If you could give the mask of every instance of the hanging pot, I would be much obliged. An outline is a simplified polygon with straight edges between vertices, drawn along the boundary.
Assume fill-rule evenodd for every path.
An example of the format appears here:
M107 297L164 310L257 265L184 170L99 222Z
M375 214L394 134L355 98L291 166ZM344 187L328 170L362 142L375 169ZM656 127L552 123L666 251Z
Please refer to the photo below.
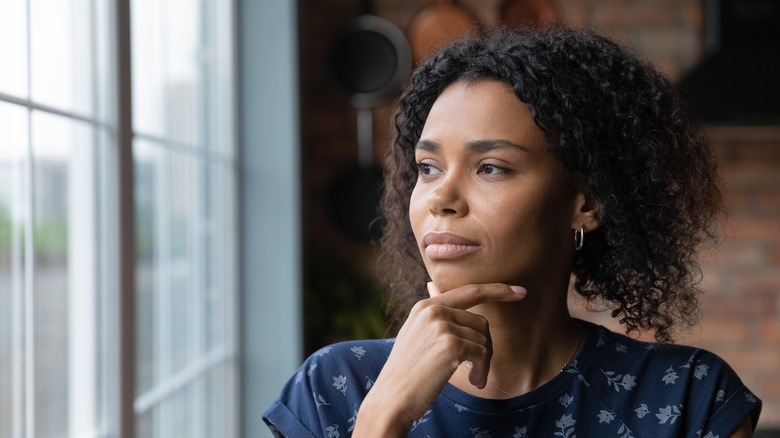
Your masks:
M407 31L407 37L412 50L412 55L414 63L420 63L438 48L466 34L477 21L475 16L468 10L456 5L450 0L438 0L422 9L412 18Z
M403 32L387 20L368 14L363 14L334 41L329 60L331 74L336 84L349 95L351 104L357 109L358 163L345 171L338 177L328 191L328 209L331 219L347 236L360 241L367 241L379 237L381 225L378 221L378 207L383 191L382 170L373 160L373 117L371 109L395 95L409 71L411 66L411 51Z
M547 25L557 22L556 13L552 4L547 0L507 0L503 2L500 11L500 17L502 22L511 28L515 28L525 26L534 26Z

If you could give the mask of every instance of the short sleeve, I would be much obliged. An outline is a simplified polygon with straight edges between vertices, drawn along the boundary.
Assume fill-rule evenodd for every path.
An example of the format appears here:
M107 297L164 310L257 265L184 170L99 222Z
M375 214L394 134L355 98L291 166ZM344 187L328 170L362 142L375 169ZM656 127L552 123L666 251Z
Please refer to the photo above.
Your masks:
M279 397L267 410L263 415L263 419L269 427L275 436L294 437L316 437L311 428L317 426L317 405L312 398L314 383L311 378L317 378L316 371L317 363L313 355L301 367L298 371L285 385Z
M710 419L709 423L703 432L701 437L728 437L737 427L746 416L750 416L752 426L754 430L758 421L762 406L760 400L744 386L740 386L736 391L723 401L722 405L714 412Z
M320 350L308 358L297 372L285 385L279 397L263 415L263 419L275 435L289 438L308 437L329 437L348 436L354 428L359 406L381 370L392 346L392 340L346 342L332 345Z
M265 413L263 419L275 437L285 437L289 438L296 437L314 438L315 437L288 407L280 400L276 400L270 408Z
M705 438L711 438L716 437L727 438L739 425L745 417L749 415L754 429L762 408L761 402L743 383L731 367L719 357L709 352L699 350L696 360L692 367L692 392L690 402L692 411L697 412L697 416L706 420L702 426L700 437Z

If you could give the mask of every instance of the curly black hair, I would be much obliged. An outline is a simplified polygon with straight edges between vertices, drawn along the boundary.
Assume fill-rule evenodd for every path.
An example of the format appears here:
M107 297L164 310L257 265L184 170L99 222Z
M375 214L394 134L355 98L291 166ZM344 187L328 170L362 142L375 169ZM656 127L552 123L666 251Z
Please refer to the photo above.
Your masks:
M519 99L530 107L534 121L545 134L546 147L563 163L575 184L584 189L596 208L602 226L587 234L586 245L577 254L573 270L575 290L590 302L609 307L628 332L653 331L658 342L670 342L679 322L689 327L697 323L701 276L696 254L701 242L716 237L722 205L716 163L703 132L687 111L671 82L647 63L614 42L591 31L554 27L513 30L485 28L439 51L416 69L401 97L393 121L396 132L385 159L386 187L380 210L387 222L381 242L388 283L399 318L404 316L413 303L426 296L427 274L413 235L408 215L410 197L418 175L413 153L431 107L443 90L458 80L495 80L510 85Z

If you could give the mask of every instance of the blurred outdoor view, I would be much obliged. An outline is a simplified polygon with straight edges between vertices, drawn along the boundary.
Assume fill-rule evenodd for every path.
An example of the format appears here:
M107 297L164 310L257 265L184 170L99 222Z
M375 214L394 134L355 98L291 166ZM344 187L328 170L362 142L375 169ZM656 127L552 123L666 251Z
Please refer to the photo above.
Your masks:
M116 12L112 3L87 0L11 0L0 2L0 286L0 438L117 436L120 373L132 373L136 389L133 402L138 437L236 436L236 384L237 374L235 190L237 168L233 130L232 12L230 1L131 0L131 15L117 18L131 24L132 101L119 101ZM134 233L137 257L132 262L136 273L135 318L120 326L118 233ZM133 109L134 199L118 199L118 108ZM135 363L120 367L119 335L122 329L136 332ZM135 230L119 230L118 204L131 201L135 209Z

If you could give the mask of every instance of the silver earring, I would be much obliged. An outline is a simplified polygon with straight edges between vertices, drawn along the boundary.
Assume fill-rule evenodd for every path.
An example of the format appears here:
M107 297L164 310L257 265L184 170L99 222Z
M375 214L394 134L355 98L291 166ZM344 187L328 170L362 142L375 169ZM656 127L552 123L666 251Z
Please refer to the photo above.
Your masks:
M584 226L581 222L579 230L574 229L574 233L575 249L578 251L582 249L584 242Z

